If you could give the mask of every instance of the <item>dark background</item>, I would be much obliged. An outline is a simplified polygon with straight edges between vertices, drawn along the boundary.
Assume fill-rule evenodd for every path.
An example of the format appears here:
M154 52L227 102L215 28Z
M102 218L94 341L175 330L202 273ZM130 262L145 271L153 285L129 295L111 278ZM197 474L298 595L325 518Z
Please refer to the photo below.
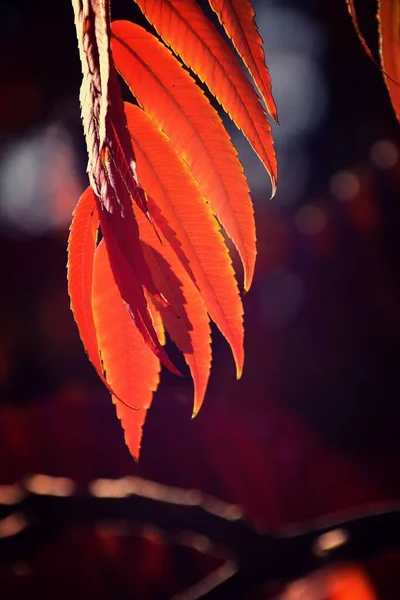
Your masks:
M114 478L132 474L185 488L196 488L242 506L252 523L276 527L368 503L400 499L399 382L400 133L380 71L368 59L356 37L344 0L255 3L258 13L265 9L266 30L274 34L271 46L262 30L283 132L277 131L277 154L281 166L281 186L274 201L269 201L268 177L252 177L260 249L253 289L245 296L246 360L242 381L235 382L234 366L225 343L215 331L212 379L204 406L196 420L191 420L192 391L190 379L177 379L165 371L145 427L142 454L138 465L130 457L107 393L86 360L69 307L66 284L66 243L72 209L86 184L86 155L77 99L81 79L72 12L69 2L3 2L0 25L0 485L10 485L35 472L72 478L82 489L97 477ZM0 570L8 599L21 591L21 579L32 577L50 598L51 589L44 585L51 550L45 547L30 565L28 575L6 566ZM314 89L307 78L292 92L283 68L301 54L320 77ZM85 585L93 585L93 573L81 572L67 561L77 551L71 541L63 538L57 568L80 573L73 590L81 598L85 593ZM377 57L375 2L358 2L361 26ZM142 21L132 1L113 0L113 17ZM133 597L160 597L151 584L151 573ZM87 532L76 542L82 553L86 542L89 555L98 543ZM184 562L191 559L175 557L176 587L179 590ZM107 587L87 587L104 597L125 597L122 591L107 594ZM285 10L299 32L299 47L289 26L285 25ZM299 134L305 109L313 102L309 124ZM304 50L313 31L317 40L312 51ZM132 543L137 569L138 541ZM148 564L153 564L154 549L149 553Z

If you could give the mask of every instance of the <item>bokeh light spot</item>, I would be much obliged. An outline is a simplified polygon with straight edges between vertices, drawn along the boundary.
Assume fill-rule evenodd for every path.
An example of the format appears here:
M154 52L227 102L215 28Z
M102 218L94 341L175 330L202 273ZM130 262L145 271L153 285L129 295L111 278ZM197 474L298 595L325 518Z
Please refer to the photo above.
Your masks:
M360 182L358 177L354 172L344 170L333 175L329 184L330 191L335 198L341 201L349 201L356 197L360 189Z
M311 236L320 234L325 228L327 224L327 217L323 210L317 206L309 204L301 207L294 216L294 223L298 230L305 235Z
M399 152L397 146L390 140L380 140L375 143L371 146L370 153L370 158L373 163L379 168L384 170L388 170L392 168L397 164L399 156Z

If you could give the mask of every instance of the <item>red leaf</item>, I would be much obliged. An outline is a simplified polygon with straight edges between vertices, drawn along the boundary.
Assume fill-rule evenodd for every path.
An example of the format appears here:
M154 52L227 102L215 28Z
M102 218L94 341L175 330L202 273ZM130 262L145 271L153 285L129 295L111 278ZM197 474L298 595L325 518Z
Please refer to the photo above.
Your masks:
M109 391L123 401L104 376L103 367L101 363L98 347L92 308L92 294L93 264L96 247L96 240L99 223L95 194L89 186L82 195L74 212L68 244L68 291L70 296L71 306L78 328L81 339L89 358L101 379ZM131 285L134 280L128 273L127 278ZM167 357L167 366L171 366ZM172 370L176 373L176 369L172 366Z
M266 114L254 89L246 77L236 56L212 23L205 15L194 0L136 0L143 12L162 38L185 63L206 85L248 140L270 174L273 185L275 188L277 176L277 167L270 126ZM273 114L276 119L276 110L273 104Z
M269 112L273 118L277 121L277 115L275 103L273 99L272 92L271 81L269 71L265 63L265 57L262 45L263 41L260 35L254 18L255 14L253 9L249 0L209 0L211 8L215 11L221 23L225 30L250 73L263 98Z
M149 196L149 208L154 222L175 251L176 255L198 287L208 312L228 341L233 351L239 377L243 366L243 309L229 255L217 223L205 199L192 176L181 159L176 155L167 138L157 127L152 118L139 108L132 105L125 104L128 126L136 152L138 173L144 189ZM176 275L176 259L173 263ZM160 285L156 278L156 286Z
M164 346L166 342L166 338L164 325L159 311L156 307L155 300L150 296L146 294L146 299L149 306L150 311L153 321L154 327L156 331L158 339L161 345Z
M240 377L243 364L243 310L231 261L215 214L238 250L244 267L245 289L249 288L253 275L256 255L254 214L247 183L236 151L218 115L191 76L158 40L138 26L124 21L113 24L113 54L110 49L109 0L72 0L83 73L81 92L82 116L89 158L88 169L91 187L86 191L75 212L69 244L69 284L71 303L86 349L98 373L119 403L117 409L131 453L138 458L144 420L159 380L160 360L177 374L164 349L164 325L183 354L191 372L195 388L194 415L198 412L205 394L211 367L210 315L230 344ZM256 150L270 174L274 192L277 170L268 118L256 93L245 77L236 56L193 0L137 0L170 44L207 85ZM261 91L270 112L277 118L262 47L249 0L215 0L211 3ZM128 107L129 132L113 60L117 61L119 70L147 114L137 107ZM139 185L131 136L137 151L139 172L144 188ZM103 237L96 251L96 237L99 224Z
M378 13L377 17L379 26L379 34L380 66L376 61L360 29L355 7L354 0L346 0L349 12L358 37L367 55L378 68L381 68L391 100L394 109L398 120L400 120L400 36L399 32L400 22L400 8L397 0L378 0Z
M70 298L71 306L81 339L89 358L101 379L105 382L97 344L96 334L91 303L94 252L95 254L97 230L99 225L94 194L89 186L82 195L74 211L68 243L68 291Z
M141 282L151 281L151 286L146 286L149 293L155 293L156 298L163 299L154 285L149 269L143 255L143 251L139 236L137 224L131 206L124 216L118 213L109 213L102 208L98 200L98 211L102 231L113 275L121 296L145 342L154 353L170 371L176 374L180 374L171 362L159 341L157 336ZM127 254L132 258L129 262L125 258ZM120 247L125 244L125 253Z
M398 0L380 0L378 11L378 18L380 30L380 52L382 69L391 100L394 109L398 120L400 120L400 35L399 31L400 25L400 6Z
M157 306L165 326L171 338L183 354L192 376L194 387L194 406L193 415L197 414L203 401L210 373L211 359L211 343L209 321L206 308L199 292L185 268L177 257L175 251L168 240L161 233L161 243L151 225L138 210L136 210L140 232L140 237L144 244L144 254L158 288L170 298L170 307Z
M172 340L183 354L192 376L194 387L194 398L193 417L197 414L202 404L206 390L210 373L211 361L211 342L209 322L207 312L199 292L183 267L176 259L173 252L164 239L162 247L143 221L143 240L150 238L153 245L149 245L145 252L146 259L151 269L158 286L167 293L171 299L171 308L158 306L163 321ZM164 257L169 257L170 264ZM163 255L159 252L162 248Z
M250 285L253 274L256 252L255 243L255 230L253 209L246 180L235 150L217 114L187 72L183 70L172 54L150 34L140 27L131 23L121 21L112 24L112 48L115 64L141 105L150 113L170 139L176 151L186 162L213 210L238 249L244 265L246 290Z
M98 212L115 279L122 295L146 342L171 370L176 372L158 341L148 310L142 287L143 284L149 292L157 296L158 292L154 285L142 254L137 227L132 210L133 200L146 212L144 194L137 182L133 149L127 132L124 111L109 47L109 9L107 0L73 0L75 18L83 75L81 94L82 117L89 156L88 173L98 204Z
M93 311L98 343L108 382L120 397L129 404L134 406L136 410L120 403L116 403L116 411L125 432L125 441L134 458L138 459L142 434L142 428L147 410L150 406L153 394L159 384L160 362L143 340L141 333L135 324L122 300L111 269L105 245L102 241L97 249L94 262L93 285Z

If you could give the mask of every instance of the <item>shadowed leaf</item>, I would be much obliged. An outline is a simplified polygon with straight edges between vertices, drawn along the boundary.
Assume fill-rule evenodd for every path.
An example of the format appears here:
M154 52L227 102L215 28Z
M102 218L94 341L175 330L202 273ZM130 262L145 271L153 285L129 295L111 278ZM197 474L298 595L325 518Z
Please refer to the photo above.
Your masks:
M209 321L206 308L199 291L184 267L178 259L167 239L161 234L161 243L148 221L137 211L141 239L144 243L144 253L157 285L170 299L170 307L157 306L165 326L172 340L183 354L192 376L194 387L194 408L193 413L197 414L203 401L210 373L211 359L211 342Z

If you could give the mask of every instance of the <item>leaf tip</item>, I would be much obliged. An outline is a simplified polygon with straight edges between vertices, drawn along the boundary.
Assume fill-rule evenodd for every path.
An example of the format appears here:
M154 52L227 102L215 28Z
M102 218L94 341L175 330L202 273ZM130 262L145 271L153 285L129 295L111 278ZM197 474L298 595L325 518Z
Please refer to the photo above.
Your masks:
M205 388L204 390L201 394L197 394L197 391L195 390L194 404L191 418L193 419L198 415L203 403L204 398L205 394Z
M243 342L239 350L234 351L234 358L236 369L236 379L238 380L242 377L244 362L244 353Z
M275 196L277 191L277 180L275 177L271 176L271 184L272 188L271 193L270 200L274 199Z
M251 277L246 274L243 286L244 286L244 294L248 293L248 292L250 289L252 282L253 278L253 274Z

